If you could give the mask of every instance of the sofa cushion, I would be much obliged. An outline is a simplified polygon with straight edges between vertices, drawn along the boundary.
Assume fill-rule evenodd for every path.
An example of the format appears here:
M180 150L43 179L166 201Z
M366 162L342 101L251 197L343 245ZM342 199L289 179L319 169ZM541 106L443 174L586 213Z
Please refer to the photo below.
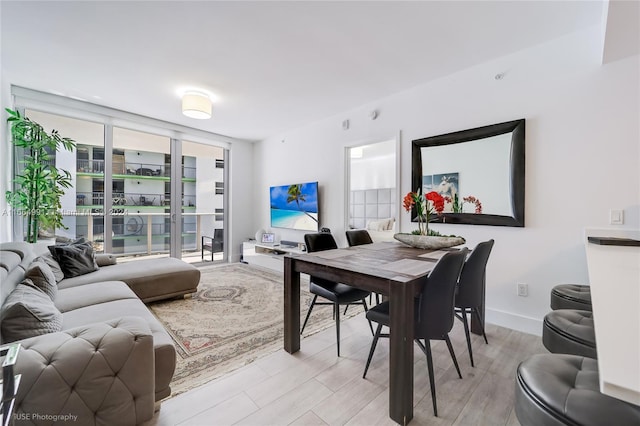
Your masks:
M9 294L3 306L0 316L3 344L27 338L62 330L63 317L61 313L55 306L49 296L33 285L30 279L26 279Z
M37 257L34 261L42 261L46 263L50 268L54 275L57 284L64 278L64 274L59 263L54 259L50 252Z
M43 261L34 260L29 266L25 273L25 278L31 280L32 284L41 290L50 297L51 300L55 300L57 292L57 283L54 274L48 265Z
M57 244L49 247L50 252L61 267L65 278L70 278L86 274L98 270L98 265L96 264L93 249L89 242L80 241L69 244Z
M66 278L58 284L59 289L73 287L103 281L125 281L143 302L146 302L196 292L200 277L200 270L193 266L181 260L173 258L159 258L157 259L146 259L120 263L115 265L102 267L92 273L72 278Z
M63 314L69 311L95 305L117 300L131 299L138 300L134 292L123 281L107 281L88 284L71 288L59 289L58 296L55 301L55 305Z

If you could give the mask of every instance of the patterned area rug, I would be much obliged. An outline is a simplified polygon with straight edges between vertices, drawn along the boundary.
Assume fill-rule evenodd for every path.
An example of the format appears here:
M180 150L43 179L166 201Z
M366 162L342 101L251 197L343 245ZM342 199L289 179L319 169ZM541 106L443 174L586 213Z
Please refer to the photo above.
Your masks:
M283 275L244 264L238 264L203 267L197 293L191 299L179 299L152 303L149 307L174 340L178 354L176 371L171 385L173 396L194 388L283 347ZM314 309L304 334L307 336L333 325L332 310L329 306L319 306ZM308 292L308 280L301 278L301 325L312 297ZM357 315L362 310L355 307L347 311L347 316Z

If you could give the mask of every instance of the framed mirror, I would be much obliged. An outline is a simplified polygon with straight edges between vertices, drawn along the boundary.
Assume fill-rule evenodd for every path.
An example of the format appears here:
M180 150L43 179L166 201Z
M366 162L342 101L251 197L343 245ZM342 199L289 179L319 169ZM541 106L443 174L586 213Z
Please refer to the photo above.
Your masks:
M525 119L518 120L414 140L412 144L412 191L420 189L424 195L434 190L445 198L444 212L440 216L430 215L430 222L441 223L487 225L524 227L525 173ZM412 221L417 221L415 209L412 213Z

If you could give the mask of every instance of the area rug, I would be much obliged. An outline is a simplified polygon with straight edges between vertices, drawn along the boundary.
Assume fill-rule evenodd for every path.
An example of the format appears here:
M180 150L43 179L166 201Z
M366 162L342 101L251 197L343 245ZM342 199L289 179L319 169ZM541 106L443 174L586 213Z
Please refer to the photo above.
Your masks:
M150 309L168 331L175 343L177 351L177 364L171 387L174 396L205 383L283 347L283 275L245 264L238 263L228 265L200 267L201 277L197 292L192 298L157 302L149 305ZM332 310L329 306L316 306L303 334L307 336L333 325ZM312 297L308 292L308 281L303 278L301 282L301 325ZM362 309L348 309L347 317L358 314Z

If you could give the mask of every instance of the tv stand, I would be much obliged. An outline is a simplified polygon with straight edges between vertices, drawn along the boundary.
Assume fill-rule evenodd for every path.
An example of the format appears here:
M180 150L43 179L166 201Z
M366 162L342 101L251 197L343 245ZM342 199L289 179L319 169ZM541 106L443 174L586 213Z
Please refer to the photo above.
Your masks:
M242 243L242 253L241 262L259 266L274 270L282 273L284 265L284 255L291 253L303 253L295 242L283 241L279 244L273 244L259 243L255 240L250 240Z

